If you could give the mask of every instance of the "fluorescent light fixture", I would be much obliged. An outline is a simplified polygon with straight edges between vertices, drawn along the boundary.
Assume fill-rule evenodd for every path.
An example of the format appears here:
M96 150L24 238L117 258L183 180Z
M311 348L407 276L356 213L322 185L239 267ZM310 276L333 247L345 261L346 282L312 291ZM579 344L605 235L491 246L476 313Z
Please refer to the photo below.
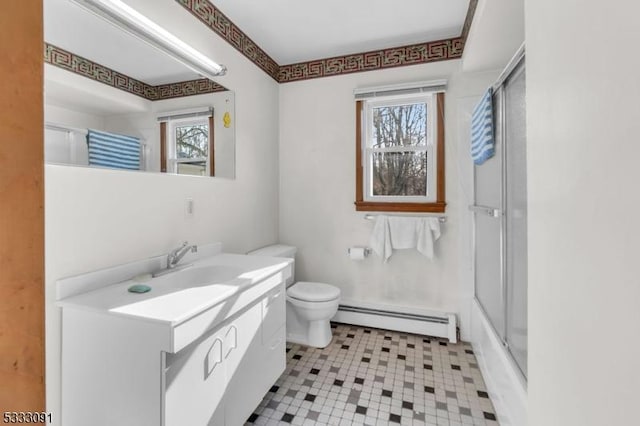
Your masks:
M210 78L225 75L227 70L225 66L217 63L164 29L120 0L71 0L74 2L93 12L106 20L168 54L194 71L205 77Z

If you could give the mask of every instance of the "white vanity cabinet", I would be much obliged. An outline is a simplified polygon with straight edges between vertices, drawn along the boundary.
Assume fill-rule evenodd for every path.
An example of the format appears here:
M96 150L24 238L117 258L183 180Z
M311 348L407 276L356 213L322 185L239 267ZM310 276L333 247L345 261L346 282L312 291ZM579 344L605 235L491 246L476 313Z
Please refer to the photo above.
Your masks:
M62 425L71 426L241 426L285 369L285 280L291 273L291 263L280 263L278 269L263 268L248 282L220 285L220 292L226 292L224 298L181 321L169 322L150 317L149 303L167 303L163 298L180 297L196 300L210 289L199 289L194 293L180 291L137 299L139 316L131 315L132 303L109 303L109 289L100 289L62 302ZM239 285L237 291L229 292L229 285ZM127 315L117 314L126 308ZM112 291L123 291L116 287Z

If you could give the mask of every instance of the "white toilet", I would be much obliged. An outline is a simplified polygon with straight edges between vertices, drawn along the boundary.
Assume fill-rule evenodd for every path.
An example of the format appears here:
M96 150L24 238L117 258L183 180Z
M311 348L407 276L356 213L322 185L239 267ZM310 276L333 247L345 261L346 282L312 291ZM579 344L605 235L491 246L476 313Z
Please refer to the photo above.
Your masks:
M332 285L313 282L295 282L293 275L287 282L287 299L286 322L287 341L300 344L321 348L328 346L332 339L332 335L329 321L337 311L340 298L340 289ZM272 245L247 253L252 255L275 257L295 258L296 248L292 246L280 245Z

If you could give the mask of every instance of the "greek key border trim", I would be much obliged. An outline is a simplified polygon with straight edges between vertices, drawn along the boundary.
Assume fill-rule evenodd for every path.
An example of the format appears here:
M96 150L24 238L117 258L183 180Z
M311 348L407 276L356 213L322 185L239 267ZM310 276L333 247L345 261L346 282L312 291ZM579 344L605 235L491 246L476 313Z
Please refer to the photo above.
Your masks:
M152 101L225 91L226 88L206 78L172 83L153 86L78 55L53 45L45 42L44 47L44 62L115 88L143 98Z

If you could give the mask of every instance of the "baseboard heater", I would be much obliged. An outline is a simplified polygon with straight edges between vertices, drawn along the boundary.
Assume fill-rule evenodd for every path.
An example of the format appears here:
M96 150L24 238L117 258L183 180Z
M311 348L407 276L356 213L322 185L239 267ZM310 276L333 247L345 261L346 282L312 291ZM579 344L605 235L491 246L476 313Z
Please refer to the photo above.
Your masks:
M446 313L435 315L427 315L423 314L399 312L393 310L356 306L349 304L341 305L332 320L336 322L397 331L437 337L446 338L452 343L457 343L457 324L455 314L450 313Z

